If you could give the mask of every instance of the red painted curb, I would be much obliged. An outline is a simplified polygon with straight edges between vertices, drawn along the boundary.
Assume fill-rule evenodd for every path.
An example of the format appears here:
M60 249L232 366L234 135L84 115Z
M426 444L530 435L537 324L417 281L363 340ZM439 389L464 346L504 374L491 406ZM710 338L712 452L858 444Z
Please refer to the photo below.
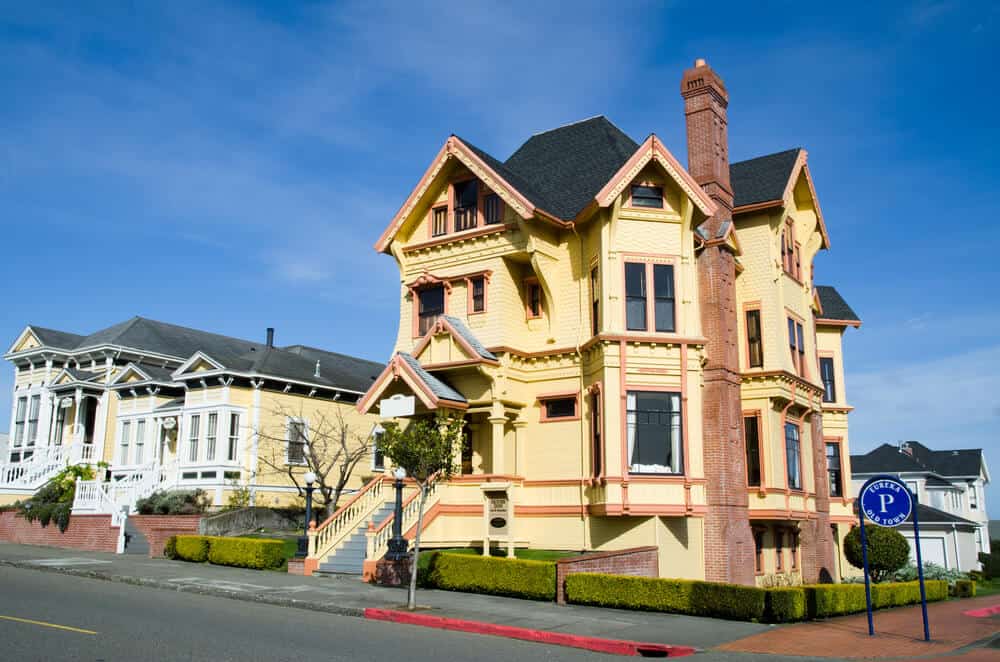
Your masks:
M496 636L583 649L599 652L627 656L638 656L642 654L658 657L679 657L693 654L696 650L692 647L653 643L609 639L511 626L385 609L367 608L364 613L366 619L408 624L441 629Z
M988 617L993 615L1000 614L1000 605L994 605L992 606L978 609L970 610L962 612L963 615L980 618L983 617Z

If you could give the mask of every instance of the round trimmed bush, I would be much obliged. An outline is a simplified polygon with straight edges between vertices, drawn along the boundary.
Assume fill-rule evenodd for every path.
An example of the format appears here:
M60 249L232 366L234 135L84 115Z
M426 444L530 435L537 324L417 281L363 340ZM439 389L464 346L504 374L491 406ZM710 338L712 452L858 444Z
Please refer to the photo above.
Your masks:
M909 561L909 544L905 537L895 529L873 525L866 525L865 530L867 540L869 568L872 579L876 582L884 581L889 578L898 570L906 566ZM863 560L860 527L853 527L844 540L844 550L847 560L856 568L863 569Z

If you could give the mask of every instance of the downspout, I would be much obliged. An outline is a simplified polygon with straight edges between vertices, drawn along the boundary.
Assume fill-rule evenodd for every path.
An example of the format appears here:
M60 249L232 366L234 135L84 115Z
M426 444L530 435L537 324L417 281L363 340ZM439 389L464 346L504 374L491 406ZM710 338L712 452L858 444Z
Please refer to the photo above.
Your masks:
M588 532L586 513L585 474L587 447L588 449L586 427L582 413L584 404L585 381L584 372L584 363L581 350L584 324L583 313L586 307L584 284L588 276L585 259L582 238L577 231L575 222L571 222L567 225L577 239L579 253L580 271L581 277L577 280L578 286L578 322L575 352L579 363L580 433L580 479L578 483L581 523L583 530L584 547L589 550L590 544Z

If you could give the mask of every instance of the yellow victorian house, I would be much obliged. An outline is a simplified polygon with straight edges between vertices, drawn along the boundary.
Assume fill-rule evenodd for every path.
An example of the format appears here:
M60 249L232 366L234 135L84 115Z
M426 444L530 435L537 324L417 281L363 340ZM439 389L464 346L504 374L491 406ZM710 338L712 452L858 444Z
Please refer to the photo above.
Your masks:
M658 547L661 575L745 583L790 583L840 577L838 545L851 514L844 487L849 475L841 332L859 321L833 289L813 286L813 259L831 245L803 150L797 149L729 165L727 130L728 95L720 78L700 59L681 79L688 134L688 168L682 166L655 134L637 143L602 116L535 134L503 162L456 135L449 137L375 245L400 268L400 321L394 356L358 404L359 412L399 418L449 412L466 420L464 443L455 452L460 474L436 484L428 502L423 539L430 547L500 544L564 550L609 550L649 545ZM354 501L355 513L334 516L313 536L312 563L331 570L341 550L363 546L369 564L385 553L391 521L374 515L386 502L388 489L375 480ZM417 510L411 497L404 510L404 530L413 536Z

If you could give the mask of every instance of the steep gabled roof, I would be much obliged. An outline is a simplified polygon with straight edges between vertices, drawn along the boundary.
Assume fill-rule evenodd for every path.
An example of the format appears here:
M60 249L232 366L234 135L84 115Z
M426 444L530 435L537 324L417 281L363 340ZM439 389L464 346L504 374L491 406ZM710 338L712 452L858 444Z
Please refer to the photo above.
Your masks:
M427 386L436 397L446 400L463 403L467 402L467 399L458 391L441 379L424 369L416 359L408 353L400 352L399 356Z
M77 347L84 337L76 334L31 325L30 328L35 335L39 342L46 346L61 349L71 349Z
M818 323L829 322L836 322L857 327L862 323L859 317L836 289L831 286L817 285L816 288L822 310Z
M734 195L734 208L782 199L802 148L794 148L788 150L730 164L730 180Z
M590 203L601 189L638 149L639 145L604 116L598 116L536 134L527 140L504 162L504 166L531 185L542 196L538 206L562 219L571 220Z
M885 443L864 455L851 455L852 474L899 473L907 472L935 474L941 477L963 477L979 475L983 467L982 449L932 450L917 441L908 441L904 443L911 453L902 452L900 447Z
M452 316L444 316L445 320L450 324L454 331L464 339L481 358L493 361L498 361L497 357L484 346L460 318Z
M861 455L851 455L851 465L852 473L861 474L919 472L925 472L929 469L920 463L912 457L900 451L898 447L890 444L883 444L868 453Z

